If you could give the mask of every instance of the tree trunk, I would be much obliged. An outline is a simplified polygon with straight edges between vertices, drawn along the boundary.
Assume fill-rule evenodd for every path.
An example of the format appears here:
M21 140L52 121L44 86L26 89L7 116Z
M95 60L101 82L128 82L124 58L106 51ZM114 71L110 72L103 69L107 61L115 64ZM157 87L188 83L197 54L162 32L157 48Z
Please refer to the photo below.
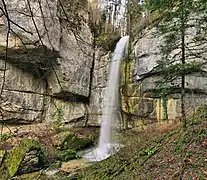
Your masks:
M181 32L182 40L181 45L182 55L181 59L183 67L184 67L185 63L185 17L186 19L185 14L185 0L181 0L182 6L182 10L181 14L182 12L181 19ZM183 122L183 126L185 129L186 125L186 121L185 106L185 73L183 70L181 78L181 121Z

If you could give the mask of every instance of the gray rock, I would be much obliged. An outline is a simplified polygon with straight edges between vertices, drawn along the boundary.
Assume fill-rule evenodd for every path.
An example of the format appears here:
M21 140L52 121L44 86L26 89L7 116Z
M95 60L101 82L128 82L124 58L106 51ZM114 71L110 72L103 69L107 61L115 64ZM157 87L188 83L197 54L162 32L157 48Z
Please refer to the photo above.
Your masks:
M163 41L162 36L156 37L152 34L156 32L156 29L154 28L150 30L145 29L147 30L143 37L138 40L135 44L134 49L134 55L136 62L134 77L135 80L140 83L141 81L141 95L145 95L147 94L149 98L159 97L160 95L156 93L148 93L150 92L154 92L157 87L157 81L162 80L163 73L157 69L158 63L157 63L162 57L159 47L163 45ZM186 115L191 116L196 108L197 107L205 103L206 96L201 93L207 93L207 86L206 69L206 65L202 69L203 73L197 72L187 75L185 79L186 81L185 87L186 87L185 105L186 107ZM175 91L174 94L170 95L167 104L169 119L175 119L181 117L180 102L180 94ZM196 61L202 63L203 59L194 57L193 53L202 53L203 57L206 58L206 52L202 52L205 48L206 44L202 44L195 46L195 48L191 51L186 50L186 62ZM198 29L194 28L189 28L186 33L187 33L186 42L192 45L196 45L193 42L194 38L198 35L197 32ZM181 88L181 77L177 77L173 82L167 83L168 86L176 88ZM162 119L162 104L158 98L156 108L157 119ZM175 55L180 52L180 49L175 49L168 57L175 57L176 61L180 61L180 57ZM160 72L158 73L153 74L155 72ZM194 22L188 22L193 23Z
M53 122L61 119L62 123L72 126L83 126L87 117L87 113L85 103L89 101L91 75L92 57L93 52L92 47L92 35L89 27L87 23L88 19L87 12L80 12L86 21L81 22L81 26L78 32L72 31L65 21L67 21L59 13L57 0L39 0L30 1L16 0L6 1L7 8L11 21L11 27L14 32L10 34L9 41L9 46L7 68L4 79L5 52L7 28L7 21L5 16L0 17L0 88L3 87L2 95L0 100L1 106L1 111L5 122L13 124L24 123ZM31 15L29 6L31 7L32 13ZM2 2L0 2L1 7L3 7ZM21 39L25 43L22 45ZM41 1L41 8L39 3ZM35 26L37 26L38 32Z
M62 39L60 45L60 56L62 57L57 60L59 65L55 67L55 71L48 78L49 87L52 94L58 94L62 92L69 92L83 96L88 97L89 93L90 79L91 79L90 74L92 63L92 38L91 33L88 28L86 24L83 25L81 33L79 35L75 35L70 31L64 28L62 30Z
M86 121L86 113L87 115L86 109L83 103L69 102L64 102L64 101L51 98L49 98L48 101L50 102L46 108L47 109L45 118L45 122L55 122L53 121L60 123L60 125L65 125L65 124L69 126L84 126Z
M21 164L17 173L20 174L24 174L29 172L33 172L39 170L40 166L39 168L39 154L38 150L32 150L26 153L24 158L21 163Z
M29 73L22 70L11 65L12 64L7 63L7 69L5 75L5 79L3 71L0 71L0 78L1 76L0 85L1 89L4 81L4 85L1 98L0 100L1 104L1 111L3 116L3 120L9 123L27 123L42 122L42 115L44 107L44 96L41 94L44 94L46 86L42 80L39 80ZM4 65L4 61L0 61L0 69L3 69Z
M146 33L144 35L141 39L138 40L134 47L134 54L136 62L135 63L135 72L134 76L135 80L140 80L141 76L148 73L153 70L154 67L157 66L157 62L161 57L160 51L159 49L159 45L161 45L161 38L155 37L154 37L153 33L155 33L155 29L151 29L153 30L150 30Z
M91 125L100 125L101 120L102 110L104 104L104 98L107 82L109 59L109 54L105 54L99 50L96 51L95 67L94 65L93 80L91 89L90 100L90 105L88 111L89 111L89 115L88 124Z
M40 1L36 0L32 1L16 0L9 0L11 1L6 1L6 4L9 15L9 17L11 20L11 27L15 33L19 35L27 44L37 44L42 45L42 43L46 46L51 49L55 49L57 52L59 49L61 32L60 27L59 19L57 16L57 0L48 0ZM4 18L4 22L6 26L7 25L5 16ZM3 7L2 2L1 3L1 7ZM31 7L31 11L30 13L30 8L28 7ZM40 39L40 37L42 42L41 44ZM33 21L34 18L35 24ZM37 30L35 27L36 24ZM11 44L15 45L15 43ZM42 13L41 11L42 8ZM38 28L38 33L37 31Z

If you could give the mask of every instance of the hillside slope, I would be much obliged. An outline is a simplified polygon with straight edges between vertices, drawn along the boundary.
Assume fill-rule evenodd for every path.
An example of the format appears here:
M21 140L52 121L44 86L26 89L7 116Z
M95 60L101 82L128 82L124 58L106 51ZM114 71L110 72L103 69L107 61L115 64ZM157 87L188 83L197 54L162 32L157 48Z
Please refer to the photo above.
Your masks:
M115 179L122 180L139 179L167 179L165 180L174 179L207 179L207 119L200 120L200 118L196 118L189 121L187 129L182 129L182 127L174 127L174 130L167 128L162 129L161 132L145 132L145 134L137 138L137 140L128 138L130 142L128 147L124 148L120 153L104 161L92 165L69 179L94 179L100 180ZM139 136L138 132L137 136Z

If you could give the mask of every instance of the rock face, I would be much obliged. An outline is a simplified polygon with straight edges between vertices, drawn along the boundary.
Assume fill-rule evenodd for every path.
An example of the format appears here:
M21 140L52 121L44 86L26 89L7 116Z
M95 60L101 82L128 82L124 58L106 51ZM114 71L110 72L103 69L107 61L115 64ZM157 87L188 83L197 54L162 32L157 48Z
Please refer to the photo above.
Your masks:
M156 31L155 28L148 30L147 29L145 34L135 43L134 50L134 57L136 62L134 73L134 79L140 84L141 82L141 96L146 96L152 99L157 97L156 112L157 119L163 119L163 111L162 102L156 94L152 93L156 88L157 84L155 83L162 78L162 72L156 73L152 73L158 70L156 69L158 65L157 61L161 59L161 55L159 47L163 42L162 37L156 37L152 34ZM205 75L206 73L206 68L204 67L202 73L196 72L186 75L186 85L185 83L186 93L185 101L186 107L186 115L191 116L195 109L199 106L205 103L206 96L204 95L207 91L207 79ZM169 119L175 119L181 117L180 104L180 94L175 93L168 98L167 106ZM196 35L196 28L192 28L187 31L187 36L186 41L191 44L193 39ZM170 83L167 84L172 87L181 87L181 78L178 77L177 79ZM187 57L186 61L190 62L192 59L198 62L201 62L201 60L192 56L191 52L186 51ZM169 56L173 56L180 51L176 50ZM203 44L196 47L202 49ZM194 53L198 50L194 49Z
M0 110L4 121L11 124L26 123L34 123L46 121L50 122L59 121L74 126L82 126L86 123L87 111L86 105L89 101L91 83L91 76L93 56L92 39L92 35L88 23L88 16L87 11L78 9L75 13L74 17L79 17L79 24L74 24L67 8L68 2L61 4L56 0L29 1L19 0L6 1L6 6L0 2L0 6L4 8L5 12L8 12L10 21L10 32L8 40L8 49L6 52L8 23L5 13L0 18L0 80L1 96L0 100L1 104ZM64 9L65 14L60 12ZM77 22L75 18L74 22Z
M5 78L4 76L4 72L5 71L0 71L1 82L0 80L0 87L3 89L0 101L1 101L1 112L3 116L3 120L9 123L15 124L16 123L24 123L41 122L43 118L43 113L45 104L45 98L44 94L46 90L46 83L43 81L34 77L34 76L27 72L12 65L7 63L7 69L5 72ZM3 70L5 62L1 60L0 63L0 68Z
M11 29L23 39L26 45L28 43L32 45L35 44L39 44L43 45L43 44L51 49L59 50L60 45L61 29L58 16L57 18L57 0L40 1L36 0L32 1L16 0L6 1L6 8L8 12L10 20ZM16 37L13 42L8 44L11 46L15 46L16 41L20 42L21 40ZM1 1L1 7L4 7L2 3ZM6 19L4 18L4 22L6 23ZM3 34L6 35L6 30ZM4 39L6 38L1 38Z
M155 113L156 102L154 99L146 97L141 95L141 85L137 84L134 80L133 78L134 74L135 60L132 60L128 61L122 62L121 75L121 87L122 117L122 122L123 122L122 126L125 128L138 126L143 125L143 120L149 120L156 119L156 111Z
M96 53L95 63L93 75L93 80L91 88L90 101L90 105L88 111L89 115L88 124L93 125L100 125L101 118L103 105L104 105L104 97L107 84L108 71L109 65L108 61L109 63L110 54L101 52L103 51L97 50Z
M58 59L58 65L55 70L56 74L53 72L51 76L48 79L49 86L53 94L60 94L62 91L67 92L72 92L72 93L87 97L89 96L90 77L90 73L92 64L92 54L93 56L92 47L92 40L91 33L89 27L85 25L81 28L84 28L78 36L71 31L65 28L62 28L62 36L60 44L60 49L59 53L61 58ZM57 78L58 75L59 81ZM80 40L79 35L81 38Z
M137 41L138 42L134 45L134 49L135 63L135 72L134 76L135 80L139 80L141 77L141 76L146 74L153 70L153 69L157 64L157 62L160 58L161 57L159 49L159 45L161 45L161 38L155 37L154 38L153 33L155 32L154 28L153 30L150 30L146 33L145 33L143 37Z

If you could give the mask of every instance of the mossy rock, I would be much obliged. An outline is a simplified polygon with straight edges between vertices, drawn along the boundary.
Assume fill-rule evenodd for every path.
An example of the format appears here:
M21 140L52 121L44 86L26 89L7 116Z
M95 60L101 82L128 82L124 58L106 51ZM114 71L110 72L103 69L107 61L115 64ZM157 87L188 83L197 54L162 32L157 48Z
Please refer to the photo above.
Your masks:
M15 179L20 180L28 180L39 179L40 175L41 177L41 172L32 172L34 173L24 174L20 176L16 177L15 178Z
M48 176L41 172L34 172L32 173L21 175L17 177L15 177L15 180L59 180L53 176Z
M45 159L44 153L41 147L38 142L33 140L27 139L23 139L19 142L21 143L9 152L8 153L5 159L4 163L6 166L11 177L15 176L17 174L22 174L36 171L37 170L38 170L44 165Z
M3 164L4 160L6 156L6 151L4 150L0 150L0 180L6 180L10 178L10 176L8 172L8 170L5 164Z
M65 150L69 149L74 151L78 151L88 148L93 145L93 143L91 139L84 137L78 137L77 135L73 134L70 134L66 135L66 136L62 142L60 146L61 150Z
M66 162L70 160L77 159L78 157L75 151L70 149L66 150L60 151L57 152L57 158L62 161Z
M60 168L62 163L61 161L57 161L51 164L50 165L48 168L48 170L54 170ZM57 154L58 154L58 153L57 152Z

